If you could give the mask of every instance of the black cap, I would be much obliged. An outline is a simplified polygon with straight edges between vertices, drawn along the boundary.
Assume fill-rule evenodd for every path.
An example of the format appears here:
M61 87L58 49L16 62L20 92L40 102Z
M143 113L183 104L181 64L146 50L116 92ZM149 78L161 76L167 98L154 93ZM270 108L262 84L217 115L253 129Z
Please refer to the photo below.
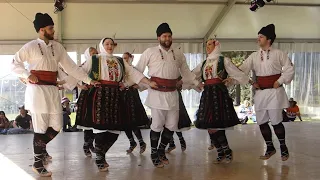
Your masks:
M41 13L37 13L35 16L35 20L33 21L34 27L37 33L38 31L39 33L40 28L43 28L50 25L54 25L54 23L52 19L47 13L43 14Z
M171 33L172 35L172 32L168 24L167 23L163 23L159 25L156 31L157 35L157 37L159 37L164 33Z

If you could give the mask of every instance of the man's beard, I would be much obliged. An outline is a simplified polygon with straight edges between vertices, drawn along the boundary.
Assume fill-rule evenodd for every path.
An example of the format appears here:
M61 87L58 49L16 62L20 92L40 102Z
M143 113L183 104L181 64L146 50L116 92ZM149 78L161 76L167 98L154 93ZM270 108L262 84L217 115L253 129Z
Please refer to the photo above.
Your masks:
M172 41L160 41L160 45L164 47L165 48L170 48L172 44Z
M44 35L44 37L48 39L49 40L54 40L54 35L52 34L53 35L48 34L45 30Z

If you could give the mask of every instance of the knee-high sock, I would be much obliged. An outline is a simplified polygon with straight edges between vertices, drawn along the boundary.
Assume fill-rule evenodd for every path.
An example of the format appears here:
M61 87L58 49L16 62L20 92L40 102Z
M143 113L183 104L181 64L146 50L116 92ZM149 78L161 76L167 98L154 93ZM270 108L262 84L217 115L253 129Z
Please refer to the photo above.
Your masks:
M158 149L164 152L165 147L167 146L171 139L172 139L173 135L174 132L169 130L170 129L164 128L163 133L162 131L161 139Z
M104 153L109 152L107 151L111 148L118 138L119 134L118 134L107 132L104 133L104 138L106 141L104 147Z
M211 142L211 144L215 146L217 149L221 148L221 145L218 140L218 136L217 132L213 133L209 133L210 138Z
M264 123L266 124L259 125L261 133L266 143L267 147L267 151L273 151L275 149L273 145L272 138L272 133L270 127L268 123Z
M227 138L225 132L225 130L220 130L216 132L217 136L218 136L217 138L219 143L222 147L224 150L225 151L231 150L230 149Z
M86 149L93 148L94 134L92 130L84 130L84 143L83 148Z
M44 154L43 156L43 148L44 150L46 145L45 141L45 137L47 137L43 134L34 133L33 145L34 149L34 165L37 169L39 167L43 167L43 161L42 163L43 158Z
M129 130L125 131L125 133L130 142L130 146L137 144L136 143L133 136L132 131L133 130Z
M277 124L279 125L273 125L274 130L276 135L277 136L280 143L281 152L282 151L287 150L285 139L285 129L282 123Z
M95 143L96 159L96 163L99 167L100 164L100 166L104 165L105 160L105 156L104 147L106 139L103 138L105 138L104 133L99 133L95 135Z
M150 131L150 135L151 151L151 155L153 154L157 154L158 149L158 145L160 137L160 132L156 132L152 130Z
M177 135L180 141L184 141L184 138L182 132L176 132Z
M135 134L140 144L140 145L145 143L144 142L141 132L142 131L138 128L137 128L133 130L134 134Z
M43 153L46 154L47 154L46 148L46 144L47 144L56 137L59 132L54 130L52 127L49 127L43 137L44 143L45 143L45 147L43 149Z

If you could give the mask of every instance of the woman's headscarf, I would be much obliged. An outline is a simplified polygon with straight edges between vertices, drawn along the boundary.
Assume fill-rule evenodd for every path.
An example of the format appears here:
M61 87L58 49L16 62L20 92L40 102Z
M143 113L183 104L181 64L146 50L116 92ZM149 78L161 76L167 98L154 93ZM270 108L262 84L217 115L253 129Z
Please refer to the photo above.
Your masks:
M86 60L90 59L91 55L90 56L90 51L91 47L90 47L86 49L84 53L84 55Z
M112 40L115 46L116 46L116 45L113 39L111 38L104 38L100 41L99 46L100 54L103 54L109 56L113 56L113 55L108 53L105 49L103 45L104 41L108 39Z
M128 64L131 65L132 65L132 64L134 57L131 53L127 52L123 53L126 54L129 56L129 60Z
M213 41L215 45L215 47L213 51L209 54L208 55L207 59L214 59L219 58L220 55L221 57L221 45L219 41L214 39L210 39L207 41L213 40Z

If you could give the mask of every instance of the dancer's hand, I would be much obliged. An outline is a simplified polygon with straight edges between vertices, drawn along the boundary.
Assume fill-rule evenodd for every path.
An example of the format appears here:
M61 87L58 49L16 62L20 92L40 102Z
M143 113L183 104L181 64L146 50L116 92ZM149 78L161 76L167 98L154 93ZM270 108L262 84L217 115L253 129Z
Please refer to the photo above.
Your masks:
M91 79L90 84L96 87L100 85L101 83L97 81L93 80L92 81Z
M119 88L121 91L125 89L126 87L123 82L120 82L119 84Z
M62 81L57 81L57 85L62 85L66 83L66 81L64 80Z
M139 89L139 87L136 83L135 85L134 83L133 88L138 89Z
M77 85L78 88L82 90L88 90L87 86L85 85Z
M28 78L28 81L32 83L37 83L38 82L38 78L34 75L31 74Z
M157 83L153 81L150 81L148 85L153 88L157 89L158 87Z
M204 85L201 81L197 86L198 89L202 91L204 89Z
M277 89L278 88L280 87L280 83L277 81L276 80L273 86L273 88Z
M227 78L222 81L226 86L228 86L232 85L232 83L233 79L231 78Z

